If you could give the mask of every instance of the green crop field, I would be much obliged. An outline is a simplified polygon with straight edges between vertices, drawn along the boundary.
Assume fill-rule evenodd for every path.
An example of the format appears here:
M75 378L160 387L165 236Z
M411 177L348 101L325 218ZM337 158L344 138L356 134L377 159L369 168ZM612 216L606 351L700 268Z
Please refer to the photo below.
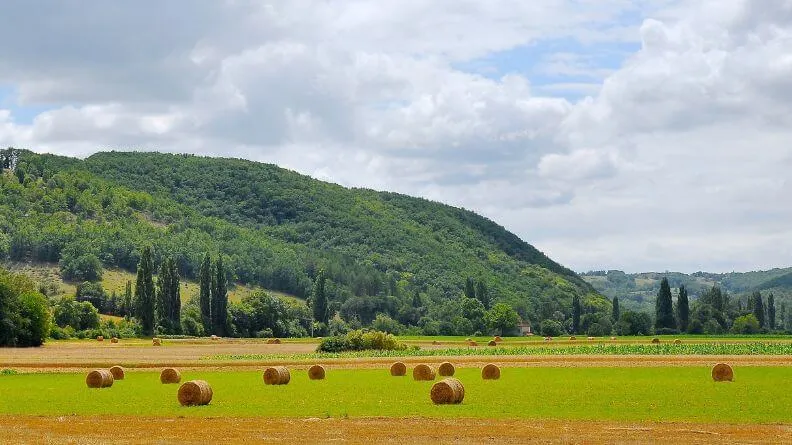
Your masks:
M205 378L212 385L215 397L209 406L182 408L176 401L177 385L160 385L157 372L127 372L127 378L106 389L88 389L84 382L85 374L36 374L0 375L0 414L45 415L211 416L278 417L400 417L413 416L436 417L551 419L755 423L792 422L792 392L782 390L792 379L792 368L768 367L742 367L735 369L735 382L718 384L711 380L709 367L664 368L503 368L500 381L483 381L475 368L457 369L457 377L466 385L465 403L455 406L434 406L429 399L430 382L416 382L410 377L390 377L387 370L329 370L325 381L309 381L305 371L293 371L291 384L283 386L265 386L260 372L184 372L182 381Z

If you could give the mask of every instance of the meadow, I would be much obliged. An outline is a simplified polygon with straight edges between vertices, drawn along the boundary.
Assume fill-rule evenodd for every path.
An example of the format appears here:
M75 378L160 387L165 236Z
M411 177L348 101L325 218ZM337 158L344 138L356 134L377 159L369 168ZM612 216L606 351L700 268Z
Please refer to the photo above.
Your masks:
M792 392L777 390L792 380L792 368L768 367L738 367L734 383L716 383L711 380L709 367L661 368L503 368L501 380L483 381L478 368L460 368L456 375L465 385L466 397L461 405L433 405L429 398L430 382L417 382L410 377L391 377L386 369L329 369L326 380L310 381L305 371L293 370L291 384L280 386L264 385L261 372L215 372L185 371L181 380L204 379L213 386L214 398L209 406L182 408L176 400L177 385L162 385L156 372L128 371L126 378L105 389L90 389L85 386L85 373L0 375L0 415L89 416L104 415L168 417L187 416L210 417L315 417L319 418L394 417L532 419L638 421L674 421L739 424L792 422Z

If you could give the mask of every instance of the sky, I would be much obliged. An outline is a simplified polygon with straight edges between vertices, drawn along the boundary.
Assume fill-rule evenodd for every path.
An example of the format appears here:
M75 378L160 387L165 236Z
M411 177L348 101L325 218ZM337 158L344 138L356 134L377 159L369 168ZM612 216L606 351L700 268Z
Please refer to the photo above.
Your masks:
M613 269L629 271L747 271L792 265L792 0L431 0L270 0L138 0L130 3L99 0L7 0L0 9L0 145L80 157L107 150L148 150L243 158L277 165L342 185L395 191L467 208L492 219L563 264L578 271Z

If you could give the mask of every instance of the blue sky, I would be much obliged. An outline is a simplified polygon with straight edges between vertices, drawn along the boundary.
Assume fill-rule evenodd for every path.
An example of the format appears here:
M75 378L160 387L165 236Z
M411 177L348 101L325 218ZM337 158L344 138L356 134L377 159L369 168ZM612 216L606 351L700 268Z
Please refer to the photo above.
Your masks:
M5 109L10 111L12 120L15 124L22 125L29 125L37 115L45 111L55 108L56 104L50 106L40 105L20 105L18 101L18 93L16 88L8 85L0 85L0 109Z

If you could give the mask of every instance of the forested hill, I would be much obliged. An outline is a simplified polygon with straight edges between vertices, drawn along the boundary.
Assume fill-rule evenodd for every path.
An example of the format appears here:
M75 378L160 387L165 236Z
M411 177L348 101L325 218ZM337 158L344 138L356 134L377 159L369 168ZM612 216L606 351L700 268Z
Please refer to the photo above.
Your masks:
M274 166L242 160L152 153L100 153L83 160L20 151L15 171L6 170L0 181L0 256L26 261L60 261L69 265L98 261L103 265L135 270L143 244L153 245L156 264L166 256L174 256L183 275L195 278L204 252L223 253L235 280L306 297L319 267L327 270L331 304L365 320L377 312L392 313L400 300L410 298L417 292L431 306L461 295L467 276L483 281L492 299L510 303L524 318L534 321L553 317L558 310L568 315L573 295L579 295L589 307L606 311L608 303L581 278L492 221L465 210L399 194L341 187Z

